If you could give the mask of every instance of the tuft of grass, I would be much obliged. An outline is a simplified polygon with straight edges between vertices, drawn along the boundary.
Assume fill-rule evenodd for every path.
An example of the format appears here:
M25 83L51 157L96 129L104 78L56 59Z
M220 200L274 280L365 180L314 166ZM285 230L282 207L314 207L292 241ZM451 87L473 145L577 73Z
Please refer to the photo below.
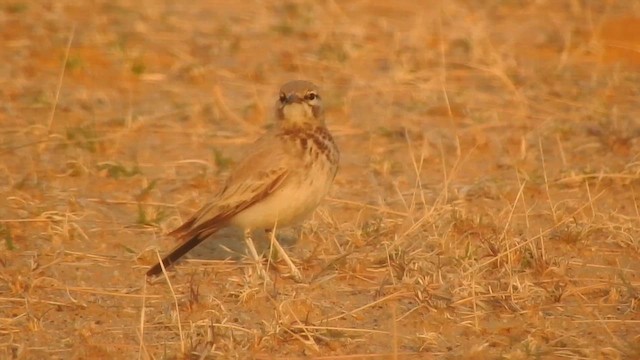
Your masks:
M318 58L325 61L335 61L339 63L345 63L349 58L348 52L346 50L343 45L337 42L326 42L321 44L317 51Z
M146 206L138 202L137 209L137 217L135 221L136 224L146 226L157 227L168 218L168 212L162 207Z
M159 181L158 179L154 179L148 183L135 197L137 201L142 201L147 198L148 198L152 190L154 190Z
M26 12L29 8L29 4L26 2L15 2L5 5L5 9L8 13L13 14L18 14Z
M83 68L85 64L83 59L79 57L75 56L70 56L65 64L66 70L72 71L77 70Z
M130 167L124 165L117 162L103 162L96 165L97 170L100 172L104 172L109 177L114 179L127 178L142 174L142 173L138 165L134 165Z
M0 54L7 54L0 110L0 279L0 358L282 358L301 357L407 359L438 358L638 358L637 318L640 281L640 131L637 101L639 72L602 54L617 48L635 48L634 26L621 26L628 41L601 41L597 28L619 24L634 11L632 2L572 2L570 7L553 1L528 2L524 12L519 1L472 2L453 0L428 8L413 2L286 0L282 3L193 1L187 6L165 2L106 1L74 2L74 6L34 6L25 0L10 0L0 5L0 12L10 20ZM256 138L256 123L271 118L279 83L296 78L310 78L323 88L327 124L341 151L340 169L329 197L298 229L279 229L277 234L306 281L300 285L281 273L284 261L260 229L253 233L267 276L247 257L241 230L223 229L153 283L143 277L147 264L176 244L158 229L194 213L222 181L232 162L226 151ZM68 39L65 69L56 56L65 50L61 35L76 22L82 36ZM101 13L100 26L86 26L88 10ZM65 76L64 70L90 70L92 76ZM55 121L41 119L56 104ZM152 68L167 77L145 77ZM559 26L547 26L549 13Z
M0 223L0 238L4 240L5 244L5 248L9 251L12 251L17 250L13 241L13 237L10 229L6 224Z
M65 165L66 171L65 175L72 177L78 177L82 176L87 175L88 171L84 166L84 165L77 161L67 161Z
M132 65L131 66L131 71L134 75L139 76L145 73L147 67L143 61L139 60L138 61L134 61Z
M101 141L93 125L89 124L88 125L69 127L66 130L66 139L71 145L90 152L95 153L98 149L98 147Z
M286 36L290 36L294 34L295 30L293 25L287 21L283 20L277 24L272 27L273 31L280 35Z
M549 239L553 241L559 241L568 244L578 245L581 242L585 241L586 237L589 232L589 227L582 224L576 223L575 221L564 225L556 229L549 235Z
M224 155L223 151L222 151L218 149L214 148L213 151L214 160L218 170L218 172L221 172L227 170L233 163L233 159L230 157Z

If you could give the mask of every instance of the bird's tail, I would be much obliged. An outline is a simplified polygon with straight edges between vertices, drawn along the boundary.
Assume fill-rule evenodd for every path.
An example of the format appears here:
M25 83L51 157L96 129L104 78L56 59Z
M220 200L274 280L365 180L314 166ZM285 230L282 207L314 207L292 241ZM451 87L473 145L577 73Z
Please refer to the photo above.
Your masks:
M146 274L148 276L154 276L162 273L162 264L166 268L170 266L192 249L198 245L218 230L219 230L219 225L205 230L194 228L196 229L186 230L182 227L181 227L168 234L178 238L179 240L188 239L188 240L181 243L171 250L168 255L164 256L162 260L149 269Z

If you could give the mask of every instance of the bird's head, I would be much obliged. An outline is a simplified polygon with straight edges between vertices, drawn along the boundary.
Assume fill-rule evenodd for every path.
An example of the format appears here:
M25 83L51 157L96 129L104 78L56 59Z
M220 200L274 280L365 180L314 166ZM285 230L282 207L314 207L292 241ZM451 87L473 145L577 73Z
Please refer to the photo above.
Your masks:
M322 100L317 86L309 81L300 80L296 80L285 83L280 90L279 98L276 104L276 114L281 126L287 127L291 126L320 125L324 125L324 112L322 104Z

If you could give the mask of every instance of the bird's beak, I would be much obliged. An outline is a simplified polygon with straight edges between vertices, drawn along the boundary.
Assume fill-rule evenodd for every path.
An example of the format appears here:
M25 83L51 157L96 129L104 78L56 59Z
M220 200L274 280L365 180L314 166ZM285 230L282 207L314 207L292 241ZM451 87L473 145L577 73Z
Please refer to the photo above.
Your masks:
M303 98L298 95L294 93L295 94L292 94L287 97L286 104L298 103L302 103L303 102Z

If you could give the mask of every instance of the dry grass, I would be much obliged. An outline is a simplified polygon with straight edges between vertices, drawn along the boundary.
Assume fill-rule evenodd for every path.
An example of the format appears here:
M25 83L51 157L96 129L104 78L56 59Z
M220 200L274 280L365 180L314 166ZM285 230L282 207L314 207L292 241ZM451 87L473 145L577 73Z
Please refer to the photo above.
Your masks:
M524 358L632 359L640 357L640 110L640 4L630 1L519 1L383 2L289 1L267 6L265 2L197 1L191 4L151 1L16 1L0 4L0 174L0 358L321 358L325 359ZM330 198L301 230L298 243L288 249L307 280L300 285L273 270L265 283L253 265L242 261L242 242L231 232L203 246L166 278L147 285L144 271L173 241L162 236L207 200L245 144L249 144L269 121L278 85L291 78L309 78L321 84L327 96L329 124L343 152L341 168ZM269 267L283 268L277 258Z

